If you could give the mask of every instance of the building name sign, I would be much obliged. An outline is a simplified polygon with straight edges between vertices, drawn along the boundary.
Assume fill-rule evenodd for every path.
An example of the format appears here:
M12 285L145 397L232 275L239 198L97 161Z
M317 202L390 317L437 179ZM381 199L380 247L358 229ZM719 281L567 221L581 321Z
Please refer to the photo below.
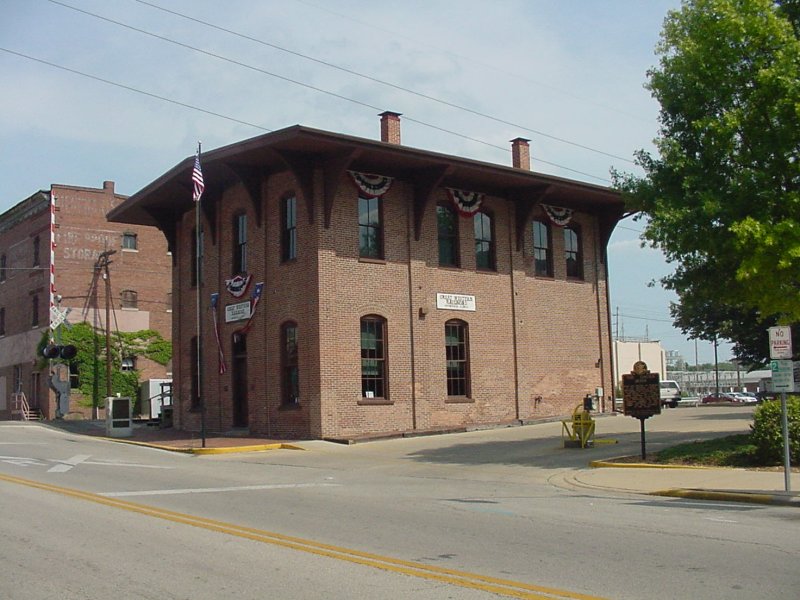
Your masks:
M225 322L227 323L250 319L250 300L244 302L227 305L225 307Z
M437 293L437 309L446 310L476 311L476 305L475 296L458 294Z

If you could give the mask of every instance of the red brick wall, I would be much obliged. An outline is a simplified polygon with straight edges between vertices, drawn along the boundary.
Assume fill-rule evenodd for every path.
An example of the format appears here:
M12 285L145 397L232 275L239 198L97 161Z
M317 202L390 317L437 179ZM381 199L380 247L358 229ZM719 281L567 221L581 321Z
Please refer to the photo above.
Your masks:
M127 331L149 328L157 331L167 339L171 339L171 313L168 306L171 263L163 233L154 228L108 223L106 213L126 198L114 193L113 182L105 182L102 189L55 185L50 188L56 199L55 289L62 298L61 307L71 309L68 319L72 324L85 320L102 328L105 322L105 284L100 279L96 295L91 293L95 266L99 254L106 250L116 250L109 268L111 287L112 328ZM48 193L44 192L24 201L0 217L0 254L6 253L9 267L7 282L0 283L0 305L6 308L6 336L0 339L0 377L5 376L8 394L12 391L13 364L19 364L23 371L23 390L29 398L37 398L46 418L55 418L55 395L48 390L46 369L39 374L39 390L32 389L32 373L39 372L35 350L41 336L49 324L50 213ZM141 357L137 364L144 378L164 378L169 369ZM125 288L138 293L138 309L121 309L120 293ZM13 270L19 267L30 267L33 260L33 237L40 237L40 270ZM136 233L138 245L137 251L123 250L121 246L123 232ZM31 294L38 294L40 328L31 328ZM5 354L14 353L17 359L10 361ZM73 400L77 400L78 391L72 391ZM0 418L10 417L0 411Z
M580 281L566 280L562 230L553 226L554 278L534 277L530 225L526 225L523 249L517 250L513 203L499 197L485 197L483 206L493 217L497 270L490 272L476 270L472 218L459 218L461 269L439 268L435 201L446 201L445 190L438 190L426 212L419 241L413 239L412 184L398 179L383 199L385 261L359 260L357 192L347 177L342 177L333 204L330 227L324 227L321 173L316 173L313 223L299 187L289 173L268 177L262 188L263 225L257 226L256 210L243 187L233 186L219 198L204 197L204 202L217 202L217 240L206 234L206 278L203 290L204 392L207 404L206 419L208 431L226 431L233 426L231 336L243 323L224 324L224 305L239 302L224 290L224 280L230 276L233 216L243 210L248 216L248 263L253 283L265 281L264 293L247 338L249 431L277 437L332 437L498 423L570 413L586 394L603 385L611 394L605 268L601 262L596 220L587 213L576 213L573 220L581 226L584 276ZM182 427L199 430L199 413L189 411L189 342L194 334L194 289L188 287L194 214L187 214L180 224L174 284L182 310L174 329L181 355L175 366ZM387 319L388 401L379 402L361 397L360 319L369 314ZM468 401L454 402L447 397L444 337L445 321L458 318L468 324L472 394ZM298 323L301 400L297 410L280 407L280 326L287 321ZM282 264L280 258L281 201L289 192L297 195L298 259ZM208 299L210 292L220 292L220 334L229 372L220 377ZM436 292L474 295L477 311L437 310Z

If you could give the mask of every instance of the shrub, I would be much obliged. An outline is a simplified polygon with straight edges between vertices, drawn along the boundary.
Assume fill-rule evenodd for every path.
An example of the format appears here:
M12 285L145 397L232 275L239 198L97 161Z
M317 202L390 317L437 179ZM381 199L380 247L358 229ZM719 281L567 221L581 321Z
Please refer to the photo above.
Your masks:
M751 426L751 439L756 448L757 455L764 464L782 464L784 455L781 419L781 400L769 400L760 405L754 413L754 422ZM792 396L787 398L787 410L790 452L790 458L793 465L800 463L800 398Z

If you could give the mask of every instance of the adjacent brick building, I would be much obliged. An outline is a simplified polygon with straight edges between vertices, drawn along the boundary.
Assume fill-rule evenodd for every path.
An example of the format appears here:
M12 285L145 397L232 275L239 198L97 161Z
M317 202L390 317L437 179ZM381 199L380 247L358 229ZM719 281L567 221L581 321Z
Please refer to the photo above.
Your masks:
M114 192L114 182L106 181L100 189L53 184L49 190L39 191L0 215L0 419L16 418L15 403L21 393L29 405L47 419L56 417L56 396L49 386L50 373L35 350L44 333L50 331L51 305L69 310L67 320L71 323L85 321L104 331L106 318L106 291L110 289L109 311L112 331L156 330L167 340L171 339L171 262L163 235L156 228L108 223L105 214L127 198ZM165 378L170 368L140 357L125 357L124 367L139 369L142 379ZM71 378L66 366L56 367L56 377L76 386L81 376L72 366ZM93 413L74 389L71 394L70 412ZM109 252L108 279L104 279L104 270L95 269L103 252Z
M196 212L191 189L193 159L186 159L110 212L110 221L155 226L163 230L173 254L173 295L181 309L173 323L176 424L188 430L226 431L238 428L273 437L331 438L505 423L571 413L584 397L602 387L600 410L612 409L604 398L613 394L606 244L624 209L620 195L606 188L531 172L528 140L512 140L513 164L507 167L401 146L399 114L382 114L381 142L295 126L208 152L202 158L205 189L200 205L201 256L199 274L195 264ZM198 295L200 303L200 362L196 353Z

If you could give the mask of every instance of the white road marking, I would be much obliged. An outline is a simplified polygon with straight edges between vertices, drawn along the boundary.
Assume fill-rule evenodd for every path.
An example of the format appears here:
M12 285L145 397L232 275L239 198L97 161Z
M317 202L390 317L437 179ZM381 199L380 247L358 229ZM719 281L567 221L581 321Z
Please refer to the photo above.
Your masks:
M89 459L91 455L76 455L65 461L55 461L60 463L48 469L48 472L66 472L70 470L75 466Z
M304 488L315 487L339 487L341 484L319 483L301 483L299 484L270 484L243 486L210 488L197 488L153 490L101 493L97 495L108 497L154 496L158 495L172 495L185 494L208 493L278 489Z
M77 455L67 460L57 459L48 459L42 460L28 457L10 456L0 456L0 461L18 466L28 467L29 466L45 466L49 463L57 463L49 468L48 472L62 473L70 471L71 469L80 464L99 466L144 468L147 469L173 469L176 467L123 462L115 460L106 460L108 461L97 460L93 461L89 459L92 455Z
M6 463L24 467L33 466L42 466L47 464L43 462L36 459L23 457L5 456L0 456L0 460Z

